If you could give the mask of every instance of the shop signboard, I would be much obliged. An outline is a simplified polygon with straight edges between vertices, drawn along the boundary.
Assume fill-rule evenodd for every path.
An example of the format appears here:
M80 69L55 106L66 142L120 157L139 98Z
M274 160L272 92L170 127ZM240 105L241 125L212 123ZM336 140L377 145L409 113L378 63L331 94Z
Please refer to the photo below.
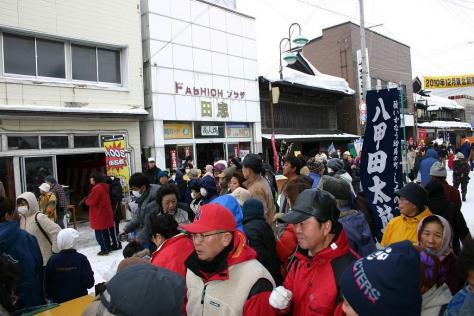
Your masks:
M201 127L201 135L204 136L219 136L219 126L210 126L204 125L202 126Z
M164 138L165 140L172 139L191 139L193 138L192 129L192 124L190 123L164 123Z
M245 138L250 137L250 129L249 124L227 124L226 129L226 136L229 138Z
M129 189L128 186L130 174L129 164L125 138L122 134L117 136L107 137L102 139L103 145L105 151L106 165L106 172L107 176L119 178L121 182L122 186L124 192L128 192Z

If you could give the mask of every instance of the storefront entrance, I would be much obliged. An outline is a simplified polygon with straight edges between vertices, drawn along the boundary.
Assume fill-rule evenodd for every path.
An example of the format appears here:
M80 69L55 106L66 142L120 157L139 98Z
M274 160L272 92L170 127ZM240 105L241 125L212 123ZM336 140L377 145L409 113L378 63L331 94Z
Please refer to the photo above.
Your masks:
M205 143L201 144L196 144L197 160L197 167L202 168L209 164L213 164L215 161L220 160L225 158L224 153L224 143Z
M5 158L0 158L0 180L2 183L7 198L11 201L15 201L15 184L14 177L13 158L11 157L3 157Z
M77 205L86 196L87 196L91 188L89 177L92 172L98 172L105 173L105 154L101 153L92 153L88 154L62 155L56 155L58 182L67 189L70 204ZM79 207L76 214L78 221L88 220L88 213L86 209L87 208Z

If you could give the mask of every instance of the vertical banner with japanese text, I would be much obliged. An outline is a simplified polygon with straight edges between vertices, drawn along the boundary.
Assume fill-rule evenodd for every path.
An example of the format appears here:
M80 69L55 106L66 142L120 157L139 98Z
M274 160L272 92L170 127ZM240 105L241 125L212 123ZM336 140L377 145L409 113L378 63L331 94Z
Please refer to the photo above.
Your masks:
M400 94L398 89L386 89L376 91L374 90L367 92L367 107L368 111L367 124L362 150L361 171L361 183L373 215L376 233L376 238L380 241L385 227L392 218L399 215L398 197L393 193L402 187L401 147L400 134L400 117L399 100Z
M125 139L123 135L115 135L117 136L102 138L103 146L105 151L106 165L106 172L107 176L115 177L120 179L124 193L128 192L128 186L130 175L129 167L128 156Z

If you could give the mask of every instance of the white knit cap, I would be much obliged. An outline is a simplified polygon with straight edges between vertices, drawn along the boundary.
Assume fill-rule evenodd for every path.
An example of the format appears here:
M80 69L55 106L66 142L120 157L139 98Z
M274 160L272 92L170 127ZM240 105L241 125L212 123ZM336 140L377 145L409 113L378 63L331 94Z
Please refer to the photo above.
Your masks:
M45 192L49 192L51 187L50 186L48 183L42 183L39 187L40 190Z
M67 229L63 229L58 233L57 238L57 242L58 248L60 251L68 249L74 249L76 246L76 242L79 235L78 231L72 228L65 228Z

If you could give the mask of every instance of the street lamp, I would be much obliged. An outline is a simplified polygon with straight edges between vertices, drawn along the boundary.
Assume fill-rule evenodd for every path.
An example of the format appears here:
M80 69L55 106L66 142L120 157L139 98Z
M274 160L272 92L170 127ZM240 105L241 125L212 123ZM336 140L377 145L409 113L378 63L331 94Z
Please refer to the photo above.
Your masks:
M279 46L280 60L280 67L279 71L280 75L280 80L283 80L283 71L282 58L289 65L293 64L298 60L297 52L301 51L302 48L309 40L305 37L301 35L301 26L297 23L292 23L288 30L288 37L283 38L280 42ZM297 36L292 39L292 28L297 26L299 31ZM289 45L289 49L284 52L282 48L282 44L287 41ZM292 48L292 43L296 45L296 47Z

